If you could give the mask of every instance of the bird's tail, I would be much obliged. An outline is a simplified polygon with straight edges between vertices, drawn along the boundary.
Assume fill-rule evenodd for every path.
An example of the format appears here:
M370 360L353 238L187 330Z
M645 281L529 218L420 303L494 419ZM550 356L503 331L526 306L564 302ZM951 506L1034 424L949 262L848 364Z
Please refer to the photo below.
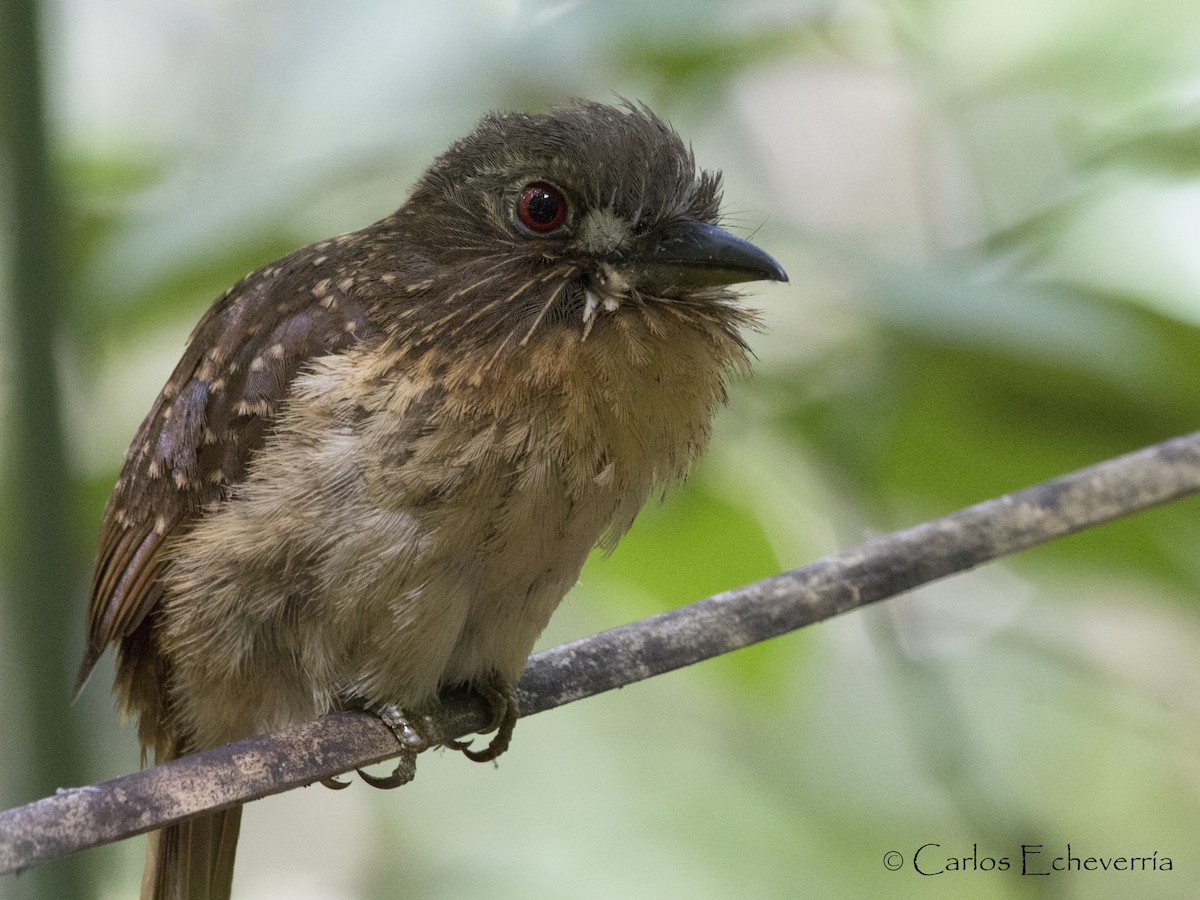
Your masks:
M235 855L242 808L237 807L200 815L166 827L149 835L140 900L227 900L230 896Z

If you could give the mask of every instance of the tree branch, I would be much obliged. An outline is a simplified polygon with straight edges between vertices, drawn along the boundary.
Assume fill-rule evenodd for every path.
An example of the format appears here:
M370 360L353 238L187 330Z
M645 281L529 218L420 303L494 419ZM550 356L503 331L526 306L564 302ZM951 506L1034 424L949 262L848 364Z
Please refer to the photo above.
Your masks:
M1002 556L1124 516L1200 492L1200 434L1176 438L892 534L862 546L659 615L534 655L517 689L523 715L530 715L663 673L809 625ZM93 786L60 791L55 795L0 814L0 873L16 872L47 860L152 830L203 811L244 803L399 755L399 744L377 718L363 713L337 713L310 723L227 745ZM433 723L446 737L460 737L486 725L490 716L479 697L460 692L444 694L432 714Z

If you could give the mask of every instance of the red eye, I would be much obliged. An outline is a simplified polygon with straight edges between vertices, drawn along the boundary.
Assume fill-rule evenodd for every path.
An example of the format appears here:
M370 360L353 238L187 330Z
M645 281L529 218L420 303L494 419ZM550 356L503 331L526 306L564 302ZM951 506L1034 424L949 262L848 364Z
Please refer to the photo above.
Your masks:
M522 190L517 206L517 218L523 226L534 232L542 234L551 232L562 226L565 221L567 212L567 203L561 192L554 186L544 182L535 182L528 185Z

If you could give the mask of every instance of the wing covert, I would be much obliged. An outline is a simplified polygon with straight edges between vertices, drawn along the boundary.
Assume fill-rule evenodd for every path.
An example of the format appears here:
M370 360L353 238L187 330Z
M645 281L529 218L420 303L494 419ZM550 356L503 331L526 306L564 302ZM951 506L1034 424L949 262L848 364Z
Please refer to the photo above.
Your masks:
M107 645L132 633L160 599L165 544L192 524L208 508L225 500L231 488L245 479L251 460L269 436L293 379L312 358L340 351L376 335L354 273L373 256L354 247L366 238L366 231L309 246L246 277L217 300L194 329L182 357L136 434L103 515L89 604L86 648L76 685L79 691ZM314 278L313 267L322 267L325 278Z

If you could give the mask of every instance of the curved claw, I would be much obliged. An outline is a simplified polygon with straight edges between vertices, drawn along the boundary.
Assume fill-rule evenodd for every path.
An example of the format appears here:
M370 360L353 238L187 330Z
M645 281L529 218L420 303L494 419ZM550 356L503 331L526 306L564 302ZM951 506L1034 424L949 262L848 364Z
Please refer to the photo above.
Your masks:
M320 783L327 788L334 790L343 790L351 785L349 780L343 781L334 776L328 776L328 777L320 779Z
M497 675L490 681L477 686L477 690L488 701L493 718L484 732L495 730L496 734L485 749L478 751L468 749L471 742L458 741L448 742L448 746L461 751L468 759L477 762L490 762L495 760L508 749L519 714L519 710L512 686Z
M359 776L370 786L379 789L392 789L402 786L412 780L414 774L413 767L408 765L401 761L391 775L380 777L374 776L360 769L356 769Z
M458 748L467 758L475 762L487 762L494 761L507 750L511 741L512 727L505 729L501 728L485 749L478 751L473 751L466 745ZM468 746L470 742L465 742Z

